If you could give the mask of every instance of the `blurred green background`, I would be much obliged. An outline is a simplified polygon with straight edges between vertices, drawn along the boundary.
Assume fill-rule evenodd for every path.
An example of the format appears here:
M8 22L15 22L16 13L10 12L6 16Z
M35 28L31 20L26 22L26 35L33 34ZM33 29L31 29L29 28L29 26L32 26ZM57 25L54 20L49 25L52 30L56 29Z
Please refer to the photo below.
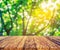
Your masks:
M60 36L60 0L0 0L0 36L24 36L22 35L31 36L36 36L34 35L39 36Z

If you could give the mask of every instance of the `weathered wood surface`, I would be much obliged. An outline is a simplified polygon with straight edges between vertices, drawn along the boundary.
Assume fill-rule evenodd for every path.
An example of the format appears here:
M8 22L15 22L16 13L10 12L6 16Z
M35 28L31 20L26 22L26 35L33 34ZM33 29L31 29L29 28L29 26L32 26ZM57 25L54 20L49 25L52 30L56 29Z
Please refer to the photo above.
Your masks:
M47 37L39 36L41 37L35 36L9 36L5 37L1 36L0 39L0 50L60 50L60 37L52 37L54 36Z

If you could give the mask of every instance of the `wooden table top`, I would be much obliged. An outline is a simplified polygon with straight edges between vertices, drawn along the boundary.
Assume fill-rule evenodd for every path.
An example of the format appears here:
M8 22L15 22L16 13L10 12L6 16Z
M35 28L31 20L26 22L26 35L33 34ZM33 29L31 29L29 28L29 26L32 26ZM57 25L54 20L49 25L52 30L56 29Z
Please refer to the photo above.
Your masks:
M0 50L60 50L60 37L56 37L54 36L55 37L51 36L47 37L42 36L38 37L40 36L0 36Z

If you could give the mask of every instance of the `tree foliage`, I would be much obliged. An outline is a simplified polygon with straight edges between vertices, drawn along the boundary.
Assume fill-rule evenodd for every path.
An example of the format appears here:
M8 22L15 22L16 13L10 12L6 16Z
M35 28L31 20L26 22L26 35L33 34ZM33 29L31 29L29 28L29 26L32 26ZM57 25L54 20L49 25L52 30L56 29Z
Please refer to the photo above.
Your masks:
M7 36L8 35L9 37L9 35L11 36L18 35L16 36L27 35L27 36L30 35L34 36L32 35L43 36L41 35L46 36L60 36L60 0L0 0L0 35Z

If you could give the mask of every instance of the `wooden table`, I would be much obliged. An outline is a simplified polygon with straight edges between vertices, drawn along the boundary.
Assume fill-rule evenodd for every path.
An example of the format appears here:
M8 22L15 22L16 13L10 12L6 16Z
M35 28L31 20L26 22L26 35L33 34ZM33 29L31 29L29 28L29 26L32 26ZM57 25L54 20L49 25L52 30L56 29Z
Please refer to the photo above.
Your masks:
M56 37L50 36L52 37L47 37L39 36L41 37L37 36L4 36L6 37L1 36L0 39L0 50L60 50L60 37Z

